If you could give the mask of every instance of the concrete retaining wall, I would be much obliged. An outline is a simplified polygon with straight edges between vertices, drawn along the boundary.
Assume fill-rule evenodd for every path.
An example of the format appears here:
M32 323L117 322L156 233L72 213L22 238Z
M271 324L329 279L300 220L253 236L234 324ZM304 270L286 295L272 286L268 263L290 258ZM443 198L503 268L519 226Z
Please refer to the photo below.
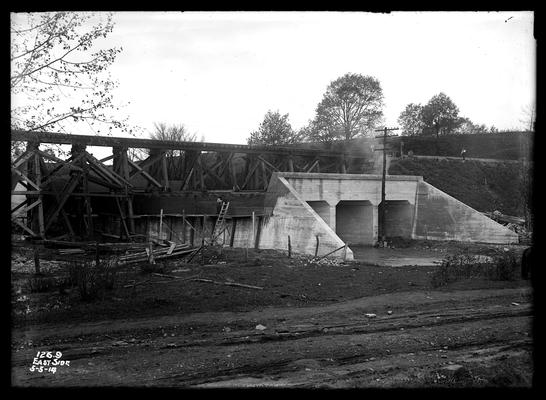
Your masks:
M417 215L412 236L415 239L448 240L475 242L497 243L502 244L518 242L518 235L514 232L431 185L425 182L419 182L417 189Z
M266 202L275 200L272 216L265 220L262 228L262 232L259 244L260 248L279 249L288 249L288 236L290 236L292 250L297 253L314 254L316 246L316 236L319 236L319 256L324 255L336 249L341 247L345 244L328 225L298 193L291 186L285 178L273 175L267 191ZM341 250L332 255L340 258L344 256L349 260L353 259L353 252L348 248L346 254Z

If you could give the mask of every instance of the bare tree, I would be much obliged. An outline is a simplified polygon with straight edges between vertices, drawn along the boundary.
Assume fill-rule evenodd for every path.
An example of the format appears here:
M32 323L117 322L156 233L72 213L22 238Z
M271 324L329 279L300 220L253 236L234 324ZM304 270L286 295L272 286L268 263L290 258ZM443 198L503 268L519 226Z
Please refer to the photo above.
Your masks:
M175 124L169 125L163 122L154 122L154 131L149 134L151 139L166 141L191 142L197 142L197 135L188 131L188 129L182 124ZM168 150L166 154L170 172L172 176L179 176L181 169L181 163L185 153L181 150ZM205 141L203 136L201 141Z
M522 117L520 120L523 126L523 129L527 130L534 133L535 127L536 113L534 104L531 104L524 107L523 106L522 113Z

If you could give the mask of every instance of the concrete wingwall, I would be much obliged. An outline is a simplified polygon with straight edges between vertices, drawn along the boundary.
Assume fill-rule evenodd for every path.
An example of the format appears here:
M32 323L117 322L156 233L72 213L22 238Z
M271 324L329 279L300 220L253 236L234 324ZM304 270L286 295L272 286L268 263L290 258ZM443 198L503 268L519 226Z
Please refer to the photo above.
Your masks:
M269 248L274 249L288 249L288 236L290 236L292 251L305 254L315 254L318 235L319 243L318 256L325 255L345 245L345 244L330 227L297 192L284 177L273 174L268 187L266 197L266 207L274 203L272 215L263 221L262 230L258 246L263 249ZM346 252L342 249L331 255L335 257L344 257L348 260L353 260L353 251L347 247Z
M417 186L416 217L412 235L413 239L448 240L505 244L518 242L518 235L514 232L433 186L421 180Z

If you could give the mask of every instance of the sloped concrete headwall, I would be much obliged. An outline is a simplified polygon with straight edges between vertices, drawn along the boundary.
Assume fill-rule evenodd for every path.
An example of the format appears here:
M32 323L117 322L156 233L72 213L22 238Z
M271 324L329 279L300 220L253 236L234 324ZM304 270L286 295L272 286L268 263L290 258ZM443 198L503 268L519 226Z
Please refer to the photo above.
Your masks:
M300 196L283 177L273 174L267 191L265 203L266 207L274 204L272 215L264 220L259 244L260 248L288 249L288 236L290 236L292 250L297 253L314 254L316 247L316 236L319 236L319 247L318 256L324 255L341 247L345 244L319 215ZM333 254L333 256L344 257L348 260L353 260L353 251L348 247L345 254L343 249Z
M505 244L518 242L518 235L514 232L431 185L422 181L417 186L417 196L416 221L412 237L416 239L448 240Z

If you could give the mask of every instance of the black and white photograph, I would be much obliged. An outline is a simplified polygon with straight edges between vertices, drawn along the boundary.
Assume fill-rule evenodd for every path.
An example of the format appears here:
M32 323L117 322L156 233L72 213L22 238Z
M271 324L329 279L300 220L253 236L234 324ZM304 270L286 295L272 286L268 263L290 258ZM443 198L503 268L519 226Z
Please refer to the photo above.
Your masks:
M534 181L537 66L535 11L14 11L10 12L10 153L11 175L10 238L11 388L49 388L304 389L421 389L534 388L537 384L535 350L536 215Z

